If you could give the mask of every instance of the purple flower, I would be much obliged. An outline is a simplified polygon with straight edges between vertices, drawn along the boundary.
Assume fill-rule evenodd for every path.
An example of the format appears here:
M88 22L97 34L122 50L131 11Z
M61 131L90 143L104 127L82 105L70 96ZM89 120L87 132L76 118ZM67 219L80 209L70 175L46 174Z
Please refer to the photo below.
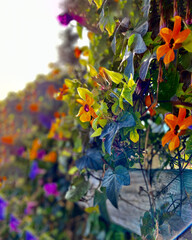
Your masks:
M57 189L57 184L55 183L48 183L44 185L44 189L46 196L51 196L49 195L58 196L59 194L59 193Z
M39 168L38 166L38 162L37 161L33 161L32 165L31 166L29 175L30 179L33 179L31 180L35 179L38 174L43 174L45 171L44 170Z
M6 201L2 198L0 196L0 220L4 220L5 218L5 214L7 205L8 205Z
M26 230L25 239L28 240L38 240L38 238L33 235L33 234L27 231Z
M32 202L28 202L27 205L26 209L25 210L25 214L31 214L33 210L37 205L37 202L30 201Z
M46 151L44 149L40 149L39 151L38 149L37 158L40 159L44 159L42 158L46 155Z
M190 25L192 24L192 19L187 19L186 22L189 26Z
M75 15L67 13L65 13L58 15L58 16L57 18L60 23L61 24L65 26L66 26L73 20L75 20L82 25L85 23L85 19L84 18L79 16L80 15Z
M53 119L54 118L47 115L45 115L41 113L40 113L38 117L40 122L45 128L50 129L51 125L51 122Z
M73 19L75 20L82 25L85 23L85 19L77 15L73 15Z
M18 156L22 156L25 151L25 147L22 146L18 148L17 153Z
M65 26L66 26L74 19L71 15L67 13L65 13L58 15L58 17L57 18L60 23L61 24Z
M10 219L9 226L11 231L18 232L19 232L18 225L19 227L20 221L21 220L19 220L14 216L11 214Z

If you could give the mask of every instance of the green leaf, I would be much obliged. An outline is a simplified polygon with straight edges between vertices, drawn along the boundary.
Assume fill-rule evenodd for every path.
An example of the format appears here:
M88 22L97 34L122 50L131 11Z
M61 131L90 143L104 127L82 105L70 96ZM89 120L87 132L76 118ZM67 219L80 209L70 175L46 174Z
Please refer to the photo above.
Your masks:
M106 205L107 196L106 198L106 195L104 187L102 191L104 192L101 192L98 190L95 191L94 201L94 205L98 205L99 207L100 212L103 218L108 221L109 219L108 213Z
M102 128L104 128L107 123L107 119L99 119L99 123Z
M111 122L107 124L103 130L101 135L100 138L101 139L105 138L104 139L104 143L105 151L111 155L111 147L116 134L119 128L118 123L116 122Z
M90 5L91 3L92 5L92 0L88 0Z
M188 52L192 52L192 43L191 45L192 41L192 34L190 31L190 33L186 40L182 43L182 47L184 47Z
M99 110L103 112L101 113L107 113L108 112L108 108L107 103L106 104L103 100L101 103L101 106Z
M96 129L96 131L90 136L92 137L96 137L101 135L102 129L103 128L100 128Z
M113 205L113 206L117 208L118 206L118 197L121 189L123 185L127 186L130 185L130 176L128 171L125 167L121 166L117 166L114 171L109 168L105 173L103 180L102 186L106 187L106 191L107 197Z
M136 123L136 127L134 128L139 129L144 129L144 125L142 123L140 119L141 115L139 112L135 112L134 116Z
M135 127L134 130L133 129L130 133L130 140L134 142L134 143L138 142L139 138L139 135Z
M94 77L98 74L96 70L92 65L88 64L87 67L89 72L92 78L93 77Z
M100 117L100 114L98 117L94 119L92 124L92 128L96 131L98 122Z
M89 207L85 208L85 212L90 213L95 213L93 212L100 213L99 208L99 206L97 205L93 207Z
M176 93L177 97L182 97L180 96L185 95L184 90L183 92L183 87L184 83L180 83L177 89Z
M73 175L74 173L78 171L78 168L75 166L74 166L70 168L68 172L69 175Z
M151 44L153 44L153 40L151 38L152 32L147 32L143 38L144 41L147 47L148 46Z
M89 90L84 88L78 87L77 90L79 95L82 99L86 100L86 95L90 95L88 96L93 97L93 95Z
M179 59L179 61L185 70L190 71L188 72L192 72L192 53L187 53L182 55L181 55Z
M83 27L78 23L77 24L77 25L76 29L77 27L77 32L79 36L80 39L82 39L82 33Z
M136 86L135 82L133 81L132 77L130 78L128 83L124 83L124 85L121 95L125 100L133 106L133 101L132 96L135 90Z
M119 107L123 110L124 110L123 103L123 96L121 96L120 95L119 100L118 104L119 102Z
M192 154L192 134L187 141L186 148L186 152L184 153L188 154Z
M69 200L73 202L79 201L86 193L87 192L89 187L89 183L86 181L85 180L83 176L79 176L74 178L72 184L67 192L65 196L65 199Z
M109 37L113 34L116 26L116 23L113 17L112 16L108 16L106 19L107 23L105 27L105 28L107 31L109 35Z
M94 0L94 1L96 5L98 10L102 5L103 1L103 0Z
M112 71L108 70L107 69L103 67L103 69L108 76L111 80L112 81L117 84L121 83L123 78L123 75L117 72Z
M133 34L129 37L128 42L128 46L130 50L134 50L132 48L134 42L135 36L135 34Z
M113 104L111 109L114 115L118 115L119 114L121 110L119 106L119 102L117 99L116 102Z

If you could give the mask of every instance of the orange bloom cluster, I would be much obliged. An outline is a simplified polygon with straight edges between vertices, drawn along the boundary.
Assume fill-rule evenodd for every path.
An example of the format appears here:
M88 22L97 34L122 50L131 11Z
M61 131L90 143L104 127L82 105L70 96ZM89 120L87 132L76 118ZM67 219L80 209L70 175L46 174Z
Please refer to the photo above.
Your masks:
M153 96L147 95L149 96L146 96L145 100L145 104L147 107L151 107L147 110L149 110L151 116L154 116L156 113L157 112L153 109L155 108L157 104L156 103L152 104L153 100Z
M41 143L39 139L35 139L33 142L32 147L30 151L30 155L29 156L30 160L35 160L33 159L37 158L37 152L41 146Z
M7 177L3 176L4 177L0 177L0 189L2 187L4 183L7 179Z
M75 116L79 117L80 115L80 121L83 122L90 122L90 120L92 124L92 122L97 116L97 115L92 107L94 103L94 99L87 94L86 93L85 98L87 100L79 99L75 100L82 105L82 106L79 111L77 115Z
M14 137L12 136L4 136L2 137L1 138L1 142L5 144L12 145L13 145L14 141Z
M186 116L186 109L184 108L180 108L178 117L172 114L167 114L165 117L165 121L170 128L170 130L166 133L162 139L162 145L165 146L165 144L169 142L169 150L172 151L179 147L180 143L179 136L184 134L185 130L191 125L192 125L192 116L185 118Z
M80 47L75 47L74 52L75 57L78 59L79 59L82 52L79 48Z
M56 118L54 122L53 121L47 137L49 138L53 138L55 135L56 131L58 128L60 124L61 120L60 118Z
M157 60L159 61L161 57L165 56L164 57L164 63L167 64L171 62L175 59L175 56L174 49L178 49L181 45L181 43L185 41L188 36L190 32L190 29L186 29L181 32L181 17L179 16L175 16L175 19L173 31L168 28L163 28L160 30L160 34L163 39L164 39L165 43L165 44L159 47L158 48L156 53L157 55Z
M39 105L37 103L33 103L29 105L29 110L32 112L38 112L39 110Z
M60 91L58 97L57 95L56 100L62 100L64 95L66 95L69 89L68 88L66 84L63 84L63 87L58 90Z
M23 108L22 104L20 103L18 103L15 108L17 112L22 112Z
M44 161L48 162L55 163L57 159L57 153L53 151L49 152L51 153L46 154L43 158Z
M46 91L46 92L50 97L54 97L53 96L57 91L54 86L55 85L49 85Z

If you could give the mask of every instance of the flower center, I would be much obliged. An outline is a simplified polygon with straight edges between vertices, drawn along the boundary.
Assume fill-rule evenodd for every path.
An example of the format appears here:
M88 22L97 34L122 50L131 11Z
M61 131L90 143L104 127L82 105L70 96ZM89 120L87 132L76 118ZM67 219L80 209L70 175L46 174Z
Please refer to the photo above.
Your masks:
M174 41L173 37L170 41L169 46L172 50L174 42Z
M177 135L179 130L179 125L176 125L174 130L174 134Z
M84 109L87 113L89 110L89 105L87 104L85 104Z

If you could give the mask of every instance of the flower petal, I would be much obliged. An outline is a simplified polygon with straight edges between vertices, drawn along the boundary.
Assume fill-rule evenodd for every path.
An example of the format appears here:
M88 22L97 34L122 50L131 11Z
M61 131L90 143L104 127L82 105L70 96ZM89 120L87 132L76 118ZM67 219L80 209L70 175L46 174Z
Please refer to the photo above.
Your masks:
M178 121L177 123L180 127L182 125L186 115L186 109L184 108L179 108Z
M86 93L85 98L86 96L86 101L89 106L92 106L94 102L94 99L88 95Z
M174 151L178 146L179 148L180 142L179 137L176 135L175 135L169 144L169 149L170 151Z
M81 103L79 104L84 105L85 101L81 99L77 99L76 102Z
M75 116L78 117L81 115L85 112L83 107L82 106L79 110L78 114Z
M179 33L181 29L181 17L180 16L176 16L174 17L175 19L173 31L173 36L172 36L174 40L178 37L177 36Z
M171 39L173 34L172 30L171 30L168 28L162 28L160 31L160 32L161 37L166 41L164 42L169 43Z
M84 112L80 117L80 121L83 122L89 122L91 120L91 116L90 112Z
M171 62L175 59L175 54L173 50L174 49L170 49L167 53L164 58L164 63L167 64Z
M165 55L170 49L168 44L165 44L159 47L158 48L156 53L157 55L157 59L159 62L159 59Z
M167 143L173 138L174 138L175 135L173 130L171 130L167 132L162 139L162 146L164 147L166 143Z
M180 130L182 130L186 129L190 126L192 125L192 116L190 116L185 119L184 120L182 123L181 127L180 125Z
M177 35L175 39L175 43L181 43L185 41L190 33L191 32L190 29L186 29L184 30Z
M90 112L90 113L93 118L97 118L98 117L93 108L91 106L89 110Z
M176 125L177 125L177 122L178 120L176 116L172 114L168 114L164 117L166 118L164 119L167 125L173 130L174 130Z

